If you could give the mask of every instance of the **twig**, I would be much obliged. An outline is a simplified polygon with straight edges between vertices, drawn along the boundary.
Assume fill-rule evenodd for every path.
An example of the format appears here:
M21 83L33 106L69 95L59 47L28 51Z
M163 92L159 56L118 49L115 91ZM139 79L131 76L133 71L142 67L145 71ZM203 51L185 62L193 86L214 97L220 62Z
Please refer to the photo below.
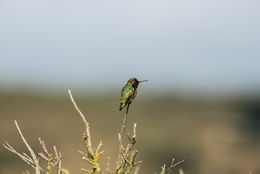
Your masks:
M3 145L6 149L16 154L28 164L35 169L35 173L38 174L40 174L42 169L41 168L39 165L39 163L38 159L35 154L31 147L30 146L27 142L22 133L16 120L14 121L17 129L23 141L31 155L31 159L27 154L23 153L23 155L19 153L16 151L15 150L12 146L7 143L9 142L5 142Z
M30 153L34 162L35 166L35 170L36 174L40 174L40 171L39 162L34 152L30 146L27 142L22 133L16 120L15 119L15 124L21 137L23 141Z
M126 130L127 116L128 116L127 113L126 113L123 121L121 131L118 135L119 143L119 154L117 163L116 172L118 174L129 174L132 172L133 168L137 166L139 164L143 162L141 161L140 161L136 163L134 162L137 154L137 152L134 148L134 147L136 143L136 130L137 124L135 123L133 127L133 133L132 138ZM130 142L126 145L126 149L124 146L123 141L123 135L125 131L129 141ZM134 172L139 172L137 171L136 171Z
M166 171L165 167L166 168L165 164L160 168L162 169L161 174L165 174L165 169Z
M186 161L189 157L187 157L182 160L174 164L174 158L173 158L170 166L166 171L167 174L170 174L173 168L182 163Z
M86 154L80 151L80 152L83 156L82 159L86 161L90 164L92 165L92 170L91 172L95 174L96 173L102 173L100 167L100 165L98 161L99 157L99 155L103 153L104 151L99 152L100 149L102 145L102 144L101 140L95 152L94 151L92 145L92 143L90 133L90 127L85 116L84 115L78 107L74 99L70 90L70 88L68 91L71 101L73 104L77 112L78 112L82 119L85 125L85 130L83 133L82 137L84 141L87 153ZM86 172L88 172L88 171L84 169L80 169Z
M104 151L99 152L99 151L103 144L101 140L100 142L95 152L95 153L102 154Z
M33 163L33 160L25 153L22 154L27 158L29 162Z
M33 160L29 157L23 155L18 152L9 144L7 143L9 142L5 142L4 144L3 142L3 147L10 151L11 152L17 155L28 164L35 169L35 167L33 163Z
M60 174L62 169L61 166L61 159L58 164L58 174Z
M49 153L43 140L42 141L40 137L37 139L39 139L40 145L41 145L44 152L49 155L51 153Z
M166 170L167 174L170 174L171 172L173 167L172 167L174 164L175 159L173 157L169 168Z
M51 153L49 153L43 140L42 141L40 137L39 136L39 141L44 152L44 153L38 153L40 156L41 157L47 162L47 169L46 174L50 174L52 170L52 167L55 167L56 171L58 171L58 174L61 174L62 173L61 160L61 154L60 152L58 153L56 146L53 146L54 155ZM69 170L65 169L63 170L69 172L67 171ZM45 155L43 154L45 153Z
M138 174L140 169L140 167L136 167L135 172L134 170L134 174Z
M119 143L119 153L117 163L117 172L120 168L121 162L120 163L121 159L121 155L123 151L124 147L123 146L123 134L126 128L126 126L128 114L126 113L123 121L121 131L118 135Z
M81 171L87 172L87 173L91 174L92 172L83 168L81 168Z
M89 127L90 127L88 122L87 121L86 117L84 115L78 107L73 97L70 89L69 88L68 92L71 100L75 108L81 117L84 123L85 123L86 131L87 147L87 149L92 157L92 158L94 157L94 153L93 151L91 139Z

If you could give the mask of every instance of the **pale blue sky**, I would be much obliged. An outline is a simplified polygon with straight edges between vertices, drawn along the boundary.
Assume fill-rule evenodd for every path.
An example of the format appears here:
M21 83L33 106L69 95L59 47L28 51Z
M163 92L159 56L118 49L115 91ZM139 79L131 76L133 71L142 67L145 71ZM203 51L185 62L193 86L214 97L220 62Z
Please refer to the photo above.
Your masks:
M111 87L117 87L123 83L130 77L134 76L140 79L149 79L149 89L176 89L206 91L231 91L235 90L242 91L257 89L260 85L260 0L105 0L0 0L0 83L8 87L8 84L30 86L34 84L52 87L82 86L87 87L97 87L107 84Z

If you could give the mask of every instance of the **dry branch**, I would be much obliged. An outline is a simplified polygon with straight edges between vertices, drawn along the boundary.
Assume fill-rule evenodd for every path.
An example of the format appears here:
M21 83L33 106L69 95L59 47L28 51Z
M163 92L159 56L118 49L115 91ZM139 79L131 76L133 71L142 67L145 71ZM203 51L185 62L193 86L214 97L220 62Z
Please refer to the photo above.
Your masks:
M27 148L30 153L31 157L25 153L22 153L22 154L18 152L7 142L6 142L2 145L8 150L16 154L17 155L34 169L36 174L41 174L39 173L43 172L47 174L51 174L52 168L53 168L57 169L55 173L60 174L65 174L65 173L69 174L68 170L61 167L61 153L58 153L56 147L54 146L53 145L54 155L50 153L49 152L46 147L45 143L39 137L39 141L41 146L43 150L43 153L39 153L38 152L39 157L36 156L35 152L32 149L24 137L21 130L20 129L18 124L15 120L15 124L22 139ZM46 171L43 170L43 166L42 168L39 164L39 158L40 157L45 160L47 163Z
M39 156L43 158L47 163L46 174L51 174L51 170L54 168L57 172L55 172L59 174L63 172L62 171L66 170L67 172L67 170L62 168L61 163L61 154L60 152L58 153L56 146L53 146L53 152L54 152L53 154L48 151L45 144L43 140L42 141L40 137L39 136L39 141L42 148L43 152L39 153Z
M39 164L39 159L24 137L21 130L16 120L15 124L20 136L27 148L30 153L30 156L25 153L20 153L15 150L8 142L3 143L4 147L11 152L17 155L28 164L35 169L35 174L41 174L42 171L46 174L53 174L54 168L57 174L69 174L68 170L61 167L61 153L57 151L57 147L53 146L53 154L48 150L44 142L39 137L39 141L43 152L37 154L48 163L45 171ZM127 131L127 124L128 114L126 113L122 123L121 131L118 135L119 145L119 152L118 156L117 165L115 171L116 174L138 174L140 169L138 165L143 161L135 162L138 152L135 148L136 142L136 130L137 126L136 122L133 126L133 130L132 137ZM85 144L86 152L79 151L82 156L82 159L92 166L90 171L81 167L81 171L92 174L104 174L101 169L99 161L99 157L104 151L100 150L102 146L102 142L101 140L96 149L92 147L92 144L90 132L90 125L85 116L81 111L77 105L74 99L70 90L68 90L69 95L72 103L75 109L79 114L85 126L85 129L82 136L84 144ZM167 169L165 165L161 166L162 170L160 174L169 174L173 171L174 167L184 162L187 158L184 159L174 164L174 157L170 165ZM107 161L107 166L106 170L105 170L107 174L111 174L110 165ZM128 139L128 143L124 144L123 140L124 136L124 132ZM180 174L184 174L182 170L179 170ZM26 173L29 174L29 172Z
M184 162L189 158L187 157L182 160L176 163L174 163L175 159L173 158L170 165L166 170L166 168L165 163L162 167L161 166L162 170L160 174L170 174L173 170L173 168Z
M90 164L92 165L92 170L90 171L87 170L82 168L81 170L86 172L90 172L94 174L98 173L102 173L98 159L99 159L99 155L103 153L103 151L99 152L100 149L102 145L102 144L101 140L95 152L93 150L91 138L90 131L90 125L87 121L86 117L84 115L78 107L74 99L70 90L69 88L68 92L72 103L73 103L74 107L81 117L85 125L85 131L84 131L82 136L86 149L87 154L80 151L83 157L81 158L86 161Z
M123 121L121 131L118 135L119 143L119 153L116 170L116 174L128 174L132 173L134 167L135 167L143 161L136 162L135 164L135 159L138 152L139 151L135 150L136 138L136 128L137 126L135 122L133 129L133 133L132 138L126 130L126 126L128 114L126 113ZM129 142L126 146L125 146L123 142L123 138L124 132L126 132ZM134 173L136 173L138 172L138 168L137 171L136 169Z
M94 154L92 146L91 138L90 133L90 125L87 121L86 117L84 115L78 107L73 97L70 89L69 88L68 92L71 100L74 106L74 107L81 117L85 125L86 131L85 130L86 134L85 137L87 141L86 143L88 154L89 152L90 157L94 158Z
M39 161L35 154L33 150L27 142L22 133L16 120L15 119L15 124L18 131L23 141L31 155L31 157L30 157L26 154L25 153L21 154L16 151L12 146L7 143L9 142L5 142L3 145L6 149L16 154L28 164L35 169L35 173L38 174L40 174L42 169L41 168L39 165Z

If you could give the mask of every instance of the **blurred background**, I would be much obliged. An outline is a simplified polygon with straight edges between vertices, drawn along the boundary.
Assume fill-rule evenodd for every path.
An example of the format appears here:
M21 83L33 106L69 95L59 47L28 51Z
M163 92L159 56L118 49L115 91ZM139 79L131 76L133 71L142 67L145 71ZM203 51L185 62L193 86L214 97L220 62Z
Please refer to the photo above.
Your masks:
M81 140L83 124L72 106L66 90L71 89L75 99L91 124L91 131L96 146L101 138L105 151L103 167L108 156L111 157L111 167L115 166L118 149L117 134L120 130L124 114L118 111L120 90L130 77L150 81L139 86L137 98L130 107L129 130L136 121L137 125L137 137L138 159L143 160L140 172L144 174L158 172L164 163L169 164L173 156L177 161L191 155L187 161L176 168L183 168L185 173L196 174L226 174L230 173L245 174L251 170L255 173L260 173L260 58L260 20L260 2L256 0L185 0L139 0L123 1L117 0L103 1L79 0L75 1L61 0L52 1L16 0L0 0L0 142L7 141L20 152L27 151L15 127L13 120L17 120L27 140L36 151L40 151L39 136L46 141L49 148L55 144L63 155L63 165L73 173L81 173L80 168L86 168L87 164L82 161L78 149L85 149ZM0 147L0 173L21 173L30 167L13 154Z

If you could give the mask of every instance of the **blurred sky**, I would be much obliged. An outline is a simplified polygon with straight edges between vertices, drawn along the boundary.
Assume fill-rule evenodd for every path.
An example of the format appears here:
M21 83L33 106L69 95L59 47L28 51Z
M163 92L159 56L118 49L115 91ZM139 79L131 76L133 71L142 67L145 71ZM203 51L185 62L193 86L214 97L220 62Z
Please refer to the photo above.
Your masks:
M2 87L15 86L31 86L35 85L53 87L76 86L96 88L107 85L111 88L121 86L130 77L134 76L140 79L149 79L149 89L181 89L189 91L208 91L212 92L227 91L247 91L258 90L260 86L260 1L256 0L127 0L54 0L0 0L0 83Z

